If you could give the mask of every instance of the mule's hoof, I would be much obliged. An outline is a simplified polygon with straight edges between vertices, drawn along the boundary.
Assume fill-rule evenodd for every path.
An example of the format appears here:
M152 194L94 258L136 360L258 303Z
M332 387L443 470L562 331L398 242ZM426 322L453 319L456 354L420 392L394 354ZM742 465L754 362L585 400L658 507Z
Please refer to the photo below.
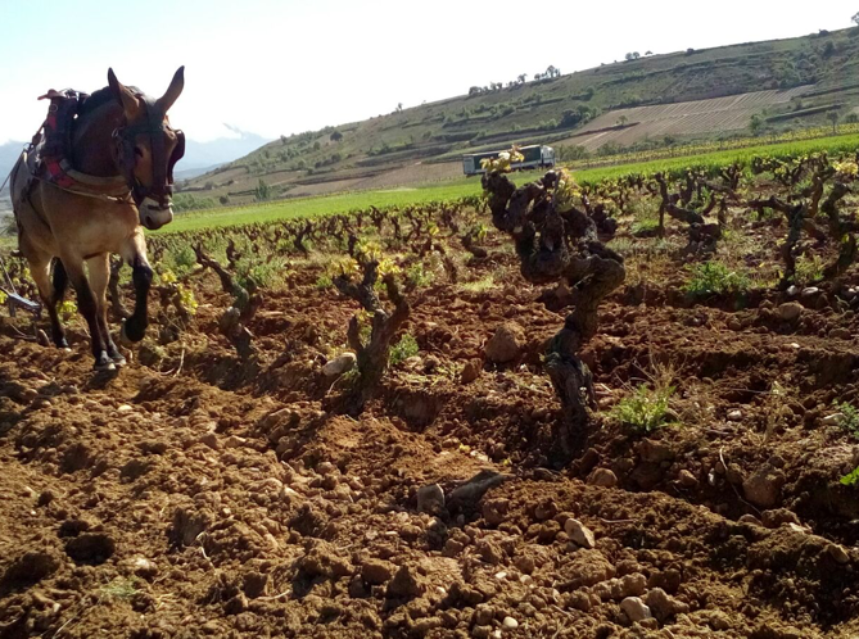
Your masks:
M42 346L45 347L49 346L50 342L47 335L44 330L37 330L36 337L37 343Z
M126 366L127 362L126 358L121 355L116 355L111 358L114 365L119 368Z
M113 361L109 361L105 363L96 363L93 370L96 372L110 372L116 370L116 366Z
M69 344L67 340L63 338L55 343L56 347L62 350L70 350Z
M129 338L126 330L127 320L123 319L121 323L120 338L120 342L123 346L128 347L132 346L133 342Z

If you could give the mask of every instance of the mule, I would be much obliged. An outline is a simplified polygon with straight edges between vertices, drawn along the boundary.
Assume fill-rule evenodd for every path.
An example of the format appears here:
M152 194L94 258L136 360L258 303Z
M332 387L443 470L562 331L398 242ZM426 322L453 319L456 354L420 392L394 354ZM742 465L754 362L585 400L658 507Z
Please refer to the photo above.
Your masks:
M126 363L109 332L106 295L110 274L110 254L119 254L132 269L135 303L133 314L122 324L122 337L134 343L143 339L148 324L147 301L153 273L147 257L143 228L154 230L172 222L173 166L184 153L184 134L170 127L167 113L184 89L184 67L179 68L164 95L155 100L119 82L112 69L108 70L108 86L88 97L73 123L67 159L76 172L90 178L90 182L119 183L123 196L115 197L64 188L34 174L33 159L23 154L11 172L13 208L18 228L19 250L26 259L50 318L52 342L59 348L69 347L57 311L68 282L76 291L78 308L87 323L96 370L111 370Z

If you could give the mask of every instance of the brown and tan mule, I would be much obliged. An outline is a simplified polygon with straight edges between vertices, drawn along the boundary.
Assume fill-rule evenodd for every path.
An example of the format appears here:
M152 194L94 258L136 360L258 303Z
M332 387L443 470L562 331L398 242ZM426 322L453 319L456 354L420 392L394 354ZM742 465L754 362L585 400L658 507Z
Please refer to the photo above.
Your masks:
M109 86L85 99L69 131L66 160L71 172L87 178L87 183L119 184L121 196L109 197L94 187L69 189L49 181L35 168L36 164L24 154L13 169L11 186L14 212L18 227L20 251L28 261L43 302L49 312L53 341L57 347L68 347L57 309L69 281L75 289L80 311L88 324L96 370L109 370L126 362L109 334L106 297L110 254L119 254L132 268L136 301L134 311L122 326L123 337L133 342L142 340L147 326L147 299L153 273L147 259L143 227L154 230L172 221L172 167L184 152L184 134L169 127L167 112L182 92L185 69L180 67L163 97L154 99L120 83L111 69L108 73Z

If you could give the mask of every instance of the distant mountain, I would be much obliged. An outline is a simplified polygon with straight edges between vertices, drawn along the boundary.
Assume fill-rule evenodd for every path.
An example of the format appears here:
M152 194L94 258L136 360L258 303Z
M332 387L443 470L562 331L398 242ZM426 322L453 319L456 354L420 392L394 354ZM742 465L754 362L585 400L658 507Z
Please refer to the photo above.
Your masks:
M11 141L4 144L0 145L0 186L4 183L12 168L20 155L25 143ZM8 192L8 185L2 192Z
M190 179L248 154L271 141L255 134L241 131L232 127L228 127L240 137L220 138L205 142L187 140L185 157L176 165L176 179ZM12 141L0 145L0 185L4 182L18 158L26 143Z
M241 131L231 127L227 127L239 134L239 137L231 138L220 138L206 142L199 142L188 139L186 145L186 154L177 166L177 172L185 173L192 171L201 170L198 175L220 165L233 161L250 153L271 140L254 134Z

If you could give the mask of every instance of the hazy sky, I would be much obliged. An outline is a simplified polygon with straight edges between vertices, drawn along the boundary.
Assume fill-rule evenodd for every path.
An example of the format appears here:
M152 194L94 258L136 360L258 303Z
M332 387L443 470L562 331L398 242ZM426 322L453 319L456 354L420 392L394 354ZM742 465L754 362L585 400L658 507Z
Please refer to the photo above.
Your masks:
M652 0L648 2L511 2L348 0L144 0L140 2L96 2L92 0L0 0L0 141L28 139L44 118L46 106L34 99L48 89L71 87L90 92L105 85L107 68L112 65L120 80L160 96L178 65L186 65L186 90L170 115L175 124L200 141L229 134L223 123L270 137L353 121L390 112L401 102L407 107L464 93L470 85L509 81L522 72L530 76L552 64L566 73L621 59L629 51L660 53L766 39L790 37L850 26L850 17L859 10L859 0L828 0L810 3L723 0L715 4L695 4L685 0Z

